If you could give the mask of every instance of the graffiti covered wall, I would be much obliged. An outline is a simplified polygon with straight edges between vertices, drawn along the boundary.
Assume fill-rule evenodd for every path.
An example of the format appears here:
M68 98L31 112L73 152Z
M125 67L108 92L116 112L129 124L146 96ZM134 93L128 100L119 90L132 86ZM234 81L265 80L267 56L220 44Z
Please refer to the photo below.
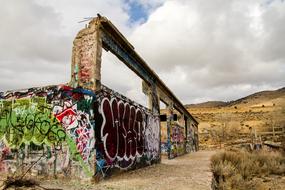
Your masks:
M1 158L0 169L3 171L8 171L16 167L18 162L32 162L36 157L43 156L41 163L45 167L41 167L39 173L47 173L53 164L53 173L58 173L71 174L85 176L100 175L104 176L107 169L111 174L113 169L129 169L135 167L139 167L151 164L160 160L159 148L159 117L152 114L144 107L105 87L96 94L91 91L80 88L72 88L68 86L61 85L39 88L35 88L19 91L12 91L0 94L0 128ZM35 151L35 146L38 150L36 156L28 153ZM85 173L79 172L81 167ZM79 169L75 171L74 167ZM9 163L17 163L13 165Z
M71 175L83 177L89 177L94 176L99 178L107 176L117 171L133 169L155 163L160 162L161 147L160 108L159 100L174 104L183 116L182 119L192 120L197 126L198 122L194 119L184 106L154 72L134 50L134 48L112 23L106 18L99 15L90 21L88 25L78 33L73 43L71 71L71 80L69 84L26 89L17 91L0 92L0 171L13 172L20 166L37 162L33 169L34 173L47 175L51 174L56 175L62 174L66 176ZM101 84L101 57L103 48L113 54L141 78L147 87L146 92L149 99L149 109L142 106L102 85ZM167 131L161 133L168 136L163 139L162 144L169 154L169 157L175 157L193 150L197 150L198 140L197 127L192 130L188 130L172 121L173 113L169 118L166 128Z
M171 147L170 148L170 158L173 158L182 155L186 153L185 151L185 147L184 146L186 145L185 140L185 136L184 134L185 128L181 126L177 123L173 123L170 130Z
M91 153L95 143L93 122L94 124L93 103L95 100L95 95L91 91L87 91L79 88L75 89L63 85L61 86L52 86L40 88L33 88L25 90L2 93L0 101L0 140L10 149L17 153L14 157L18 157L18 155L26 145L36 145L40 146L44 145L53 150L54 154L67 147L72 159L77 160L87 175L92 175L89 166ZM54 159L54 155L50 155L46 158L47 163ZM23 155L22 163L28 155ZM70 155L64 155L68 157Z
M96 129L96 138L97 139L96 145L97 159L99 163L97 171L101 169L105 171L111 168L129 169L130 168L144 165L148 165L154 162L158 162L160 160L159 145L159 132L160 128L159 117L153 115L144 107L105 87L98 95L98 99L96 107L95 121Z
M197 128L194 123L189 122L189 126L187 131L186 146L186 151L187 153L191 152L198 151L198 132Z
M187 120L187 123L182 121L173 121L173 116L171 111L162 110L162 114L166 114L162 116L168 118L166 120L161 122L161 153L163 154L167 154L170 159L183 155L183 154L193 152L198 150L198 129L194 122L190 120ZM185 124L185 126L180 124ZM169 112L168 114L166 113Z

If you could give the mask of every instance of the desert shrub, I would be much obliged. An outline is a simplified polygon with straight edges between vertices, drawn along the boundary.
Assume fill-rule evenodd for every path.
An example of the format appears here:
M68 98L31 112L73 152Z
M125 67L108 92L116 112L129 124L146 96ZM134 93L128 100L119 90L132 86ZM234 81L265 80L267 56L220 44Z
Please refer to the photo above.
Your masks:
M211 169L213 173L213 189L223 190L232 189L236 189L240 190L247 189L260 189L260 187L256 181L251 180L255 177L267 176L271 174L280 175L285 175L285 158L280 153L274 152L258 151L260 152L250 152L238 150L233 151L226 151L218 153L212 156L211 161Z

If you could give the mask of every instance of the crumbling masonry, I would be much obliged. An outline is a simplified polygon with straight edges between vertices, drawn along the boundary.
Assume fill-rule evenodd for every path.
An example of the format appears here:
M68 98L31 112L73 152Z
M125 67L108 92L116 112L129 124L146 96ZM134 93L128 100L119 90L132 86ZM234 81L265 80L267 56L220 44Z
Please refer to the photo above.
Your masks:
M137 168L160 162L161 158L161 152L167 152L169 159L198 149L198 124L177 98L135 51L133 47L117 29L113 24L104 17L99 16L90 21L89 25L78 33L74 41L74 45L72 54L71 81L67 84L33 88L15 91L0 92L0 172L14 172L18 167L32 163L39 159L38 163L32 169L32 174L41 175L57 175L85 177L95 177L100 179L117 171ZM148 96L149 104L147 108L108 88L101 84L101 57L103 48L111 52L142 79L142 91ZM161 131L159 100L167 104L166 123L166 128ZM179 122L175 120L174 109L179 115Z

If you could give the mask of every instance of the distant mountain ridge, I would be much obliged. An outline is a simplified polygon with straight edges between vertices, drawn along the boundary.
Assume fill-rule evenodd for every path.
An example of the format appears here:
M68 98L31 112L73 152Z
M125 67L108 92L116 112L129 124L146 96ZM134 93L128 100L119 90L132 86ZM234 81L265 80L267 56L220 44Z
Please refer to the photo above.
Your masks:
M185 104L186 108L208 108L234 106L240 104L257 104L265 101L279 98L284 97L285 99L285 87L279 89L268 91L270 90L257 92L242 98L235 100L227 102L219 101L210 101L194 104Z
M187 108L199 107L202 108L216 107L220 107L228 105L228 102L218 101L206 101L208 102L204 102L195 104L188 104L184 106Z

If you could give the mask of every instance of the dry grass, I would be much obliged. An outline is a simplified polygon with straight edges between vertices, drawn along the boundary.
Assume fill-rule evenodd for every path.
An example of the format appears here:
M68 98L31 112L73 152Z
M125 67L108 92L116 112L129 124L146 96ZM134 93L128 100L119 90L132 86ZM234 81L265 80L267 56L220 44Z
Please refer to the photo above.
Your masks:
M260 182L257 180L252 180L255 179L265 177L271 175L285 176L285 157L281 153L260 151L261 152L252 152L252 153L244 151L237 150L235 151L227 151L218 153L214 155L211 159L211 169L213 173L213 189L223 190L232 189L244 190L247 189L261 189Z

